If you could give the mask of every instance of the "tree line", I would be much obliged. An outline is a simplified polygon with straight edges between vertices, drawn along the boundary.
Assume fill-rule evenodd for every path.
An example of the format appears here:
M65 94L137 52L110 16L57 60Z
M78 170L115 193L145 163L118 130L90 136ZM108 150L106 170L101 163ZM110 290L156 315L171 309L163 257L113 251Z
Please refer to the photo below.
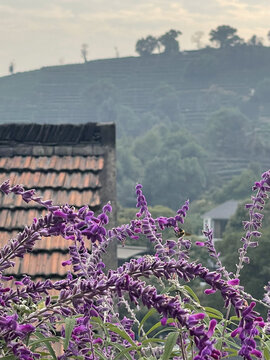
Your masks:
M167 32L159 37L155 37L149 34L147 37L139 39L136 43L135 48L136 52L141 56L148 56L156 52L171 55L179 53L180 49L178 38L182 33L181 31L172 29ZM228 25L219 25L216 29L212 29L209 34L209 40L215 47L220 48L224 48L232 46L244 45L253 46L263 46L263 39L254 34L246 43L237 33L237 29L232 27ZM197 46L197 48L201 48L202 44L201 40L204 32L198 31L193 35L191 39ZM270 30L267 34L268 39L270 42Z

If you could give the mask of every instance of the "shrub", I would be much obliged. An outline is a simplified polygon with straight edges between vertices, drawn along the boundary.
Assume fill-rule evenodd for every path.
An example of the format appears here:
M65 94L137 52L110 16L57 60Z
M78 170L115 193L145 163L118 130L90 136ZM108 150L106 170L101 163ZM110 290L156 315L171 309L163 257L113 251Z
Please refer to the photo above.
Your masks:
M13 186L7 181L0 186L0 191L7 195L13 193L21 196L25 202L35 201L47 209L47 215L36 220L3 247L0 252L1 283L0 288L0 348L2 359L93 359L219 359L238 355L249 360L253 357L270 359L270 312L265 322L255 310L256 300L246 293L240 283L239 276L244 264L250 262L246 251L257 246L263 217L262 212L267 194L270 190L270 170L263 174L261 180L254 184L255 195L246 207L249 212L249 220L244 222L245 235L241 240L239 263L235 274L229 273L222 265L218 254L215 249L211 229L204 229L205 240L195 244L206 249L217 264L216 271L210 271L199 263L189 261L188 253L191 244L181 227L189 207L187 200L174 216L153 218L149 210L140 184L136 186L138 212L135 219L128 224L107 230L112 205L106 204L99 215L95 215L87 206L77 209L66 205L61 207L53 205L52 201L45 201L32 190L27 191L20 185ZM6 282L11 279L3 273L14 264L13 260L32 250L36 242L43 237L60 236L74 241L69 248L70 258L61 265L71 264L73 270L62 280L53 282L49 280L35 282L28 276L23 276L20 281L15 281L15 290L6 286ZM136 239L143 234L154 245L155 255L134 259L115 270L107 269L102 261L102 257L109 243L116 239L124 244L127 238ZM217 291L221 292L227 312L226 318L216 309L202 306L197 296L186 283L197 277L210 286L204 292L209 295ZM174 228L176 239L163 240L162 233L166 228ZM270 304L270 281L262 302L269 310ZM62 354L56 355L53 343L62 343ZM52 289L60 294L56 298L49 295ZM158 315L157 322L149 327L150 320ZM119 308L125 307L126 316L119 314ZM86 242L91 242L91 253L87 249ZM235 310L235 315L230 314L231 307ZM157 280L158 286L153 285L153 279ZM148 309L143 318L140 313Z

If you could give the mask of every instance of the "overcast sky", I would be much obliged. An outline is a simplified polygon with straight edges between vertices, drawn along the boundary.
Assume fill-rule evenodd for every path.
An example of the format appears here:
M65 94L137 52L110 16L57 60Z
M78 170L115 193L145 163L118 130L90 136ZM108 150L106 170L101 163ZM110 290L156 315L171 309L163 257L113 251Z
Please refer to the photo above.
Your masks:
M181 50L196 48L190 37L197 31L204 31L203 43L208 44L209 31L220 25L229 25L238 29L238 35L247 40L254 34L264 38L265 45L269 45L266 34L270 29L270 0L121 0L0 0L0 76L7 75L10 62L15 61L15 72L31 70L46 66L82 62L80 51L82 43L89 44L88 59L111 58L116 56L116 48L119 53L120 57L137 55L134 50L136 41L140 38L149 35L158 36L171 29L181 30L182 34L179 38Z

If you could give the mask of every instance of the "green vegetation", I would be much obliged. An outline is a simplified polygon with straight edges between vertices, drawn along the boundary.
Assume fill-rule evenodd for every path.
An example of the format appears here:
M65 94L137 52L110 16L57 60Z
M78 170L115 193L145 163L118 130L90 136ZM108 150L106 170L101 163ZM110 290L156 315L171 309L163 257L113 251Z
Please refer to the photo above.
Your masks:
M209 36L210 34L210 41L214 43L219 47L222 48L232 46L236 46L243 43L243 39L241 39L237 34L236 36L237 31L238 30L227 25L220 25L222 26L218 26L216 30L211 30Z
M257 163L257 173L265 168L268 164L270 146L268 141L270 128L269 83L270 75L270 48L261 45L260 40L255 36L243 45L236 41L236 29L222 26L212 31L213 43L220 37L219 48L204 48L196 51L180 52L178 42L179 30L170 30L156 39L149 34L141 48L145 52L141 57L120 58L86 62L82 64L51 67L32 72L15 74L0 79L0 119L1 123L18 121L48 123L73 122L115 122L117 126L118 198L121 205L127 207L134 205L132 193L136 182L142 182L147 196L153 205L165 205L174 209L188 197L193 203L205 198L207 193L215 194L222 189L224 184L245 171L250 171L254 163ZM225 196L216 195L211 204L227 200L228 190ZM151 54L159 50L161 54Z
M270 244L269 240L270 236L270 207L268 202L264 210L263 230L263 234L259 241L259 246L254 249L253 248L249 250L248 255L250 258L250 263L245 266L245 270L241 274L241 284L245 287L245 291L249 293L258 299L262 299L264 292L263 287L268 283L270 275L269 262L268 254L270 254ZM243 227L241 226L241 222L248 219L248 211L246 210L243 202L238 208L236 213L229 222L226 229L226 233L223 240L218 243L218 249L221 251L223 264L230 271L236 272L235 265L237 262L238 256L237 251L240 247L242 243L238 240L244 235ZM258 310L265 314L265 309L258 304Z

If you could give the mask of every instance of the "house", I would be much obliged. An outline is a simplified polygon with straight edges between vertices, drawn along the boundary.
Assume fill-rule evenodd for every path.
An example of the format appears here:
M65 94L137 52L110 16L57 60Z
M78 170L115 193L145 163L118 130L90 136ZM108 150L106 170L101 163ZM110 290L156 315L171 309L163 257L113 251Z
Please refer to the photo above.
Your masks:
M117 252L118 264L121 265L125 262L128 261L129 261L132 259L141 257L141 256L149 254L149 248L146 246L137 246L127 245L123 246L119 245L117 247Z
M0 183L9 178L12 185L23 184L27 190L33 188L46 200L52 199L55 205L63 205L67 203L78 208L86 204L94 211L99 212L104 204L110 201L114 210L111 216L111 224L116 225L116 176L115 153L115 125L111 123L106 124L88 123L78 125L68 124L51 125L45 124L17 124L0 124ZM29 274L34 279L42 279L46 278L57 279L64 277L68 268L61 266L62 261L69 259L68 248L71 242L60 237L44 238L36 244L32 253L26 254L23 259L16 258L15 268L9 269L9 273L18 278L23 274ZM0 243L1 247L27 225L31 225L33 219L39 217L46 212L38 204L31 202L27 204L18 196L0 194ZM116 244L112 244L106 259L107 266L115 268L117 264Z
M208 226L208 228L213 229L213 238L216 240L221 239L228 221L235 213L238 205L238 201L233 200L229 200L221 204L209 211L202 215L203 221L203 227L205 230Z

